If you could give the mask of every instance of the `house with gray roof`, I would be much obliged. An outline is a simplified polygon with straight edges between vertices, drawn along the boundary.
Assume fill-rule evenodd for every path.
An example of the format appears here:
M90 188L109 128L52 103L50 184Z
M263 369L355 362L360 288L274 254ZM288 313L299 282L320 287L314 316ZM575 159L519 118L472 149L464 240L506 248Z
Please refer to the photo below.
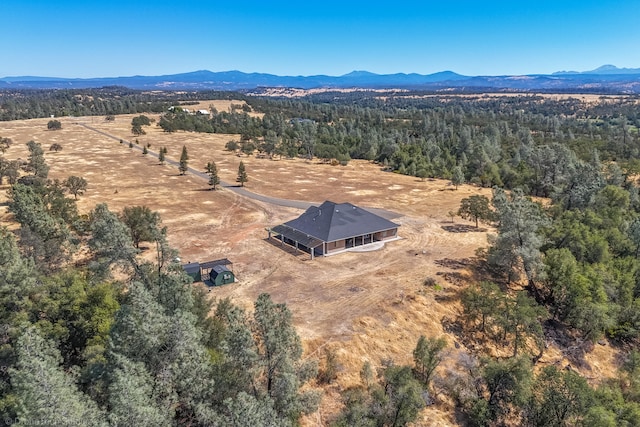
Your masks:
M313 206L309 208L299 217L280 225L267 229L270 239L273 235L284 245L285 243L310 253L311 259L319 255L325 256L355 248L380 242L397 239L397 233L399 225L359 207L349 203L342 203L338 204L330 201L326 201L319 206Z

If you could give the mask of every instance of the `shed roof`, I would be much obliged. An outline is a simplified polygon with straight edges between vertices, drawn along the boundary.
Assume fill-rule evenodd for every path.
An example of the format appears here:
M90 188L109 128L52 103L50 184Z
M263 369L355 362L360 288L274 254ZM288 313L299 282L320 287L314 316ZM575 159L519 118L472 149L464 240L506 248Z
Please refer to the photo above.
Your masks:
M227 272L231 272L226 266L222 265L215 265L212 270L216 273L219 274Z
M200 271L200 265L197 261L193 263L189 263L182 266L184 270L187 274L192 274L201 272Z
M206 262L199 264L201 269L210 269L216 267L214 266L224 265L224 266L228 265L232 265L231 261L225 258L223 259L222 259L211 261Z
M359 207L349 203L342 203L338 204L330 201L326 201L317 207L313 206L307 209L301 216L282 225L298 232L304 236L326 242L330 242L396 228L400 226L399 225ZM304 244L309 247L315 247L307 245L301 240L291 237L292 239ZM272 228L277 232L276 228L281 226ZM284 233L285 237L290 237Z

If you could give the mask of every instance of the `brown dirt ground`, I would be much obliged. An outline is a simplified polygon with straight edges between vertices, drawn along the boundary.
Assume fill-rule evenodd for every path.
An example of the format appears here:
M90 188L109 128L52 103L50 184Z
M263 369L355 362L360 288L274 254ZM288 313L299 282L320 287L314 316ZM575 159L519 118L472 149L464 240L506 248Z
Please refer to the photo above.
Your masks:
M236 155L224 150L224 144L237 135L202 134L182 132L164 133L154 125L146 128L147 134L138 137L140 144L152 143L151 151L167 146L169 158L178 160L182 146L187 145L191 167L203 169L207 161L215 161L222 180L234 183L240 159L245 163L249 178L248 189L259 194L321 203L326 199L369 207L385 208L401 215L397 220L401 240L388 243L382 250L366 253L346 253L310 261L308 255L296 255L267 240L266 228L294 218L302 212L246 199L228 190L208 191L206 181L192 175L180 176L174 167L159 165L157 159L143 156L141 152L76 124L82 122L126 140L135 140L130 131L132 115L121 115L109 124L102 117L60 118L63 130L46 131L47 119L0 122L0 136L12 138L15 144L5 154L7 158L27 158L26 141L33 140L42 143L51 171L49 177L63 179L70 175L83 176L89 183L87 192L77 200L81 214L90 211L96 204L106 202L114 212L131 205L145 205L160 213L168 230L170 243L179 250L183 261L205 261L225 257L231 259L238 283L211 290L213 298L231 297L235 303L248 308L260 293L268 292L276 302L285 302L293 312L295 325L304 342L307 357L316 357L327 346L337 352L341 368L336 383L327 387L320 411L304 420L304 425L323 425L339 408L339 388L356 383L362 363L369 360L375 368L383 358L392 358L398 363L410 363L412 351L419 336L446 336L452 353L466 350L458 343L453 351L454 336L444 332L441 320L455 317L460 310L454 297L462 283L443 280L437 273L466 272L436 261L446 259L460 260L474 256L476 249L486 245L487 231L455 233L442 228L452 224L448 212L458 208L461 199L473 194L489 194L488 190L466 185L456 190L445 181L419 179L381 171L380 166L364 161L352 161L346 166L334 166L300 159L272 160ZM430 406L416 425L430 426L457 425L450 408L442 404ZM589 375L598 378L609 373L609 363L615 356L608 346L597 346ZM3 190L0 194L0 224L10 224L12 219L6 211L6 197ZM559 363L563 356L552 347L545 358L548 363ZM425 277L436 277L442 290L424 287ZM60 152L49 152L48 147L55 141L64 147ZM467 225L471 223L456 218L456 223ZM219 101L202 102L204 108Z

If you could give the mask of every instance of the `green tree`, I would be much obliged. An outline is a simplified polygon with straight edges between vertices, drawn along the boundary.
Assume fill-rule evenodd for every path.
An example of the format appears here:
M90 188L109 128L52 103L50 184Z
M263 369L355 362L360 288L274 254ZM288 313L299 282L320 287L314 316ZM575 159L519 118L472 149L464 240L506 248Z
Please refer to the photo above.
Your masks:
M363 427L386 426L405 426L416 420L420 411L425 405L422 386L413 376L411 367L389 364L379 371L379 380L367 387L356 386L349 389L343 394L344 409L340 415L335 425L341 427L354 426Z
M18 418L23 424L59 425L107 426L104 415L95 403L78 390L71 377L60 368L61 358L60 353L49 343L42 338L34 328L30 327L26 329L18 340L16 348L18 357L16 368L10 372L18 401Z
M314 411L319 401L317 394L313 391L302 392L298 391L302 384L315 375L318 369L310 369L299 362L303 352L301 342L292 323L292 314L285 304L274 304L268 294L260 294L254 305L254 335L256 339L262 374L258 376L260 389L273 400L275 409L281 416L294 420L300 416Z
M10 138L4 137L0 137L0 153L4 154L9 148L13 143L12 139Z
M154 381L142 362L133 362L123 356L115 355L115 368L111 374L112 379L109 388L109 419L113 425L122 426L173 426L170 409L159 407L158 402L158 391L154 389Z
M515 299L507 299L508 302L506 311L501 312L500 322L505 334L509 334L513 336L513 357L517 356L520 349L526 346L529 339L533 339L535 341L541 356L544 346L544 335L540 321L546 313L543 307L537 305L536 301L527 296L525 292L519 292Z
M496 211L498 234L488 253L487 261L495 270L505 273L509 281L513 280L520 267L524 270L529 286L535 290L535 280L543 277L544 271L540 249L544 240L539 230L549 222L540 205L524 195L521 190L513 190L510 196L501 189L494 189L493 205Z
M475 221L476 228L479 228L479 220L488 222L493 219L493 211L490 209L489 200L486 196L478 195L474 195L467 198L462 199L460 207L458 211L458 215L465 219L467 219Z
M4 184L4 177L7 177L10 184L16 184L19 174L19 166L18 161L10 161L0 157L0 185Z
M225 149L229 151L235 152L236 151L240 148L240 146L238 142L234 140L229 140L225 145Z
M526 406L525 417L528 425L539 427L554 426L558 427L580 425L589 408L595 403L593 392L584 378L574 371L560 371L554 366L547 366L536 376L531 389L532 393L529 401Z
M465 177L461 166L456 166L453 168L451 182L455 187L456 191L457 190L459 186L465 182Z
M248 156L253 154L256 149L256 146L253 141L249 140L241 143L241 152Z
M148 126L150 125L150 121L148 117L143 115L138 116L133 118L131 123L132 127L131 131L133 135L138 136L146 134L146 133L142 127L143 126Z
M84 178L75 176L69 176L62 184L68 189L70 193L74 195L74 199L77 199L77 195L82 195L86 190L87 186L87 182Z
M504 296L501 290L495 283L483 281L477 286L470 286L463 291L461 297L461 301L463 308L463 317L467 325L471 326L475 324L479 321L479 329L484 333L498 311L502 309L504 304L503 302Z
M603 284L598 283L596 274L591 267L586 266L581 268L572 253L566 248L548 250L544 261L546 272L544 291L553 309L553 316L568 323L579 330L586 339L595 340L611 327L610 311L611 311ZM631 327L633 322L629 322L626 326Z
M121 217L122 222L129 228L133 242L136 248L139 248L140 242L145 241L154 241L155 231L160 227L160 217L159 213L152 211L147 206L133 206L131 207L125 207L122 212Z
M218 175L217 168L214 162L208 162L206 166L206 171L209 175L209 185L213 188L211 189L216 190L216 186L220 184L220 179Z
M416 419L419 412L424 408L425 404L420 383L413 377L411 368L408 366L397 366L391 365L384 370L381 389L373 390L374 401L377 401L375 406L380 406L381 410L378 416L378 425L399 426L405 426Z
M130 231L127 226L117 216L109 210L106 204L100 204L90 213L91 221L91 237L89 241L89 247L96 253L96 258L90 266L97 271L103 276L109 276L111 266L117 266L126 269L137 268L136 255L138 252L134 246Z
M35 177L42 181L46 180L48 176L49 167L46 163L44 156L44 153L40 144L33 141L28 141L27 145L29 152L27 167L28 171L33 173Z
M73 221L77 215L73 200L64 198L61 188L49 188L45 186L26 185L16 182L8 192L9 198L8 209L14 214L14 218L21 224L20 235L20 243L23 250L35 259L40 267L53 269L59 268L71 249L70 244L71 232L64 220Z
M247 427L258 426L285 427L292 424L290 421L279 418L273 407L272 402L267 399L261 399L259 400L244 392L240 392L233 398L229 398L224 401L224 406L219 424L231 427Z
M179 170L181 175L183 175L187 172L188 168L188 161L189 159L186 146L183 146L179 163Z
M489 360L485 365L482 371L482 375L486 385L486 393L484 396L487 406L487 411L488 425L495 425L508 418L513 411L517 412L519 408L523 407L529 399L531 389L532 373L531 361L526 357L519 357L505 360Z
M244 187L244 183L248 182L248 178L246 170L244 165L242 161L241 160L238 169L238 174L235 182L239 182L241 187Z
M628 231L628 235L630 239L635 247L635 258L637 259L640 255L640 217L636 217L629 226ZM2 178L0 173L0 184Z
M47 125L47 129L50 130L58 130L62 129L62 125L60 121L56 120L50 120Z
M434 372L438 365L442 362L443 358L442 350L446 347L446 340L443 338L427 338L421 335L415 348L413 354L416 375L423 383L425 388L428 389Z
M13 234L4 227L0 227L0 275L0 321L3 326L3 339L0 354L0 363L5 369L0 370L0 406L3 410L4 416L15 417L15 399L11 392L11 382L6 367L12 366L15 362L16 355L14 351L15 340L21 330L20 324L24 322L27 310L32 306L32 296L37 290L37 272L33 261L21 255Z

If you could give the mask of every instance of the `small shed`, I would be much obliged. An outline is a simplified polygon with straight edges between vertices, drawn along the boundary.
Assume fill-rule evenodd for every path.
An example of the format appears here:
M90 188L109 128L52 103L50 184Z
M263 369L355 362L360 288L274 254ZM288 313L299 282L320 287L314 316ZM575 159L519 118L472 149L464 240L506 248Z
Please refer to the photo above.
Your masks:
M198 282L201 281L201 272L200 265L198 262L190 263L183 265L183 268L186 274L190 276L193 280L194 282Z
M224 265L216 265L211 269L210 273L210 277L209 279L213 285L218 286L234 282L235 278L233 272Z
M232 269L233 263L226 258L213 261L210 261L202 263L196 262L184 264L182 267L186 274L192 278L194 282L206 282L210 281L215 286L235 282L235 277Z

